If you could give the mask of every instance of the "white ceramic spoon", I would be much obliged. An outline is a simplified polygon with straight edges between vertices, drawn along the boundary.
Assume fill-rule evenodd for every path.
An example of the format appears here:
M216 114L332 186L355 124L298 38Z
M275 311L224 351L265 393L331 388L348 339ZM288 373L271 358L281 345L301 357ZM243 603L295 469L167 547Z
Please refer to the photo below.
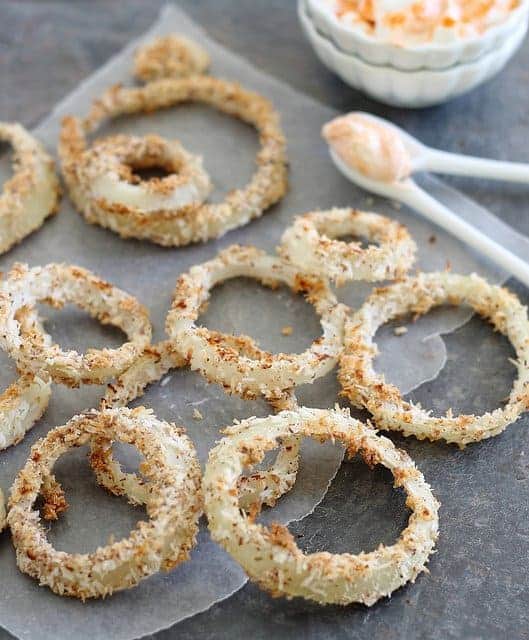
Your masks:
M399 201L418 211L424 216L476 250L486 255L489 259L515 276L524 284L529 287L529 264L524 261L484 234L478 229L460 218L453 212L423 190L410 178L397 182L387 182L368 178L364 175L345 164L331 148L330 153L335 164L342 174L352 182L366 190L389 199Z
M386 119L364 112L353 112L354 115L358 115L390 129L399 135L409 154L412 166L412 172L421 171L454 175L461 175L522 183L529 183L529 164L491 160L442 151L427 146L401 128Z

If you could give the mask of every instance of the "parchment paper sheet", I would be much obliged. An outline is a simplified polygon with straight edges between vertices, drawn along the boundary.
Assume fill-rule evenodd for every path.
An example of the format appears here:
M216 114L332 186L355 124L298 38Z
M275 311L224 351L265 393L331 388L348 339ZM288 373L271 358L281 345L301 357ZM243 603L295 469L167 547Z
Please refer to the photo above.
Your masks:
M408 211L397 209L390 203L368 198L344 180L332 166L318 131L336 113L267 76L215 43L181 11L169 6L142 39L169 32L183 32L201 42L213 57L213 74L237 80L269 97L280 111L288 140L291 165L291 190L282 203L257 221L215 242L179 249L163 249L147 242L123 241L109 231L87 224L64 197L59 215L10 253L0 258L0 267L4 272L16 260L36 265L59 260L86 266L137 297L151 309L156 339L163 338L163 326L176 276L193 264L209 259L222 247L232 243L251 243L272 251L293 215L317 208L348 205L374 209L399 218L410 227L420 247L419 266L427 271L444 267L448 259L456 272L478 271L492 280L500 281L505 275L478 260L468 249ZM18 571L7 532L0 537L0 624L17 637L55 640L63 638L124 640L147 635L203 610L239 589L246 582L243 572L209 538L204 526L191 560L169 574L155 576L135 588L103 601L85 603L58 597ZM114 122L105 132L157 133L180 138L189 150L201 153L217 188L214 198L243 183L252 175L256 140L251 128L197 105ZM303 350L319 332L317 318L309 306L286 291L270 292L249 281L234 281L218 288L203 319L209 326L226 331L249 333L271 350ZM86 552L107 541L110 534L124 537L142 514L96 487L82 450L61 458L57 472L72 507L50 530L51 540L61 549ZM247 402L226 396L219 387L206 384L196 373L172 371L160 385L154 385L140 402L153 407L158 417L183 423L196 444L202 462L223 425L251 415L266 415L270 411L264 402ZM437 375L446 358L441 334L465 322L468 312L436 312L412 326L408 334L396 339L389 327L381 330L379 367L406 392ZM287 522L305 516L321 500L340 463L343 452L337 447L306 444L297 485L267 516ZM34 441L76 413L98 404L103 389L90 387L74 391L55 386L47 414L20 445L0 454L0 485L7 491ZM92 99L113 82L130 82L131 55L137 43L132 43L66 98L35 131L51 151L55 151L60 118L67 113L84 113ZM100 326L72 308L54 312L44 307L49 332L66 347L117 345L123 339L119 332ZM427 187L465 217L476 219L498 240L527 256L527 242L489 213L437 181L426 177ZM299 390L299 401L309 406L330 407L336 402L338 389L334 372L321 381ZM346 287L338 292L343 301L356 307L371 287L358 285ZM16 376L13 364L1 354L0 384L5 387ZM134 464L135 453L122 448L119 453L129 466ZM10 173L7 154L3 154L0 179ZM280 333L284 325L293 325L295 333L287 337ZM200 421L193 418L195 408L204 416Z

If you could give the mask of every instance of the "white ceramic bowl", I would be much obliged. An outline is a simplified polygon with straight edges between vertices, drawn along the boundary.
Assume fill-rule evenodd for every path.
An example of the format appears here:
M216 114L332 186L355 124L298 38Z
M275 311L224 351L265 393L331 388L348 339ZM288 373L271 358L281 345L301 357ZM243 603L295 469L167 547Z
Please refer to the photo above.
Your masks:
M351 54L370 64L395 67L402 70L442 69L474 61L503 46L519 28L520 24L526 20L529 13L529 0L522 0L519 6L510 13L506 20L488 29L480 36L475 38L461 39L449 42L438 42L419 44L404 47L382 41L367 33L352 29L337 17L329 0L306 0L306 12L318 31L332 42L340 50L347 54Z
M528 19L527 15L501 46L471 62L440 70L421 69L412 71L401 70L391 66L369 64L360 58L342 51L331 40L320 33L306 12L305 0L298 0L298 11L301 24L307 37L321 61L339 76L349 85L384 103L400 107L417 108L443 103L482 84L500 71L518 48L523 40L527 31Z

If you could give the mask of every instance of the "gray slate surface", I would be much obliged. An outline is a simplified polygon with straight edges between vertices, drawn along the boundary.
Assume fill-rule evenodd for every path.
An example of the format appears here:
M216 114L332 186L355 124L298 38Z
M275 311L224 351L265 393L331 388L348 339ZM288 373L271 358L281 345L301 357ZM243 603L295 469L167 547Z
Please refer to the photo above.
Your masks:
M450 447L394 438L418 463L442 503L439 551L430 564L431 574L372 608L321 608L299 601L273 600L251 585L207 612L155 636L157 640L173 638L362 638L384 639L403 638L529 638L529 439L526 417L501 436L462 452ZM529 42L525 44L507 69L489 84L445 106L412 113L377 105L341 83L318 63L298 28L294 0L182 0L181 5L219 41L290 84L340 109L366 109L392 118L428 143L450 150L527 162ZM0 118L34 125L61 98L130 39L144 30L155 19L161 0L116 2L24 2L0 2ZM292 528L305 550L356 551L394 540L407 518L402 496L392 490L388 476L382 471L371 472L355 461L344 465L328 495L314 515ZM494 408L507 395L514 370L507 360L513 353L508 344L477 319L447 338L449 360L439 379L419 389L413 397L431 408L476 411ZM527 188L460 179L451 182L524 233L529 234ZM98 23L102 20L114 26L113 38L98 39ZM527 291L512 281L508 284L528 303Z

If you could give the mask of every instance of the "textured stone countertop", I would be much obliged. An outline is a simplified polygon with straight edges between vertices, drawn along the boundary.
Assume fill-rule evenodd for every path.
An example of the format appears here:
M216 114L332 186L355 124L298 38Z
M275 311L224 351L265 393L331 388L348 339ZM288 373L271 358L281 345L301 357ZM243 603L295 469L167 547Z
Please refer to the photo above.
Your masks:
M529 638L529 419L524 418L500 436L461 452L451 447L393 438L412 455L442 502L440 541L430 567L431 573L370 609L359 607L319 607L300 601L273 600L251 585L206 612L155 636L157 640L173 638L307 638L434 639L461 638L478 639ZM485 86L444 106L413 112L385 107L373 102L341 83L320 65L302 35L297 21L294 0L183 0L180 4L221 43L249 59L256 65L318 99L343 110L364 109L391 117L427 142L444 149L504 159L529 161L528 135L529 131L529 40L503 73ZM36 124L52 106L133 37L145 30L157 15L161 0L28 2L23 0L0 1L0 119L18 120L28 126ZM354 462L344 464L323 503L312 516L292 527L305 549L356 552L395 539L407 515L386 474ZM448 362L438 379L413 394L426 407L479 412L497 406L508 393L514 371L508 360L513 350L483 322L474 320L447 338ZM459 178L450 182L520 230L529 235L529 204L527 188ZM527 304L528 292L513 281L509 283Z

